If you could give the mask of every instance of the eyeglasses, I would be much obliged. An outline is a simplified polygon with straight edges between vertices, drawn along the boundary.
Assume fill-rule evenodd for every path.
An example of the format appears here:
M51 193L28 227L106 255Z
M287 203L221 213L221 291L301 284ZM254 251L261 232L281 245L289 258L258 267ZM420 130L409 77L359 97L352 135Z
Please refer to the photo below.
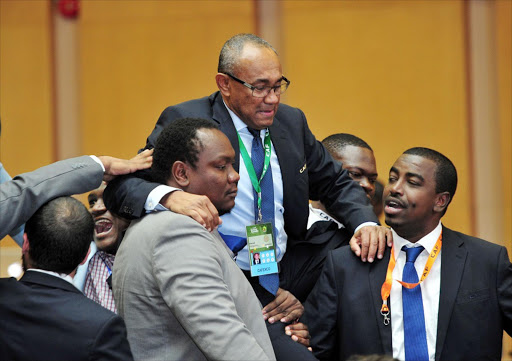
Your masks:
M283 75L281 79L281 84L273 86L269 86L257 87L237 78L229 73L224 73L234 80L240 83L245 86L251 90L254 97L261 98L265 98L270 92L273 88L275 95L279 95L285 92L290 85L290 81L286 78Z

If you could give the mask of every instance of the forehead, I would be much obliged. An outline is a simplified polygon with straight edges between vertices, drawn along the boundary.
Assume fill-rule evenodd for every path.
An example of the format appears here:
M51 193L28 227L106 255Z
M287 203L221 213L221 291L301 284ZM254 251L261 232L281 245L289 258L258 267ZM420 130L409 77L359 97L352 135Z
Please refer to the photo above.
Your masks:
M272 49L264 47L252 45L253 44L246 44L239 58L236 68L239 76L244 78L243 80L250 82L261 81L265 81L274 82L280 79L282 76L281 64L277 55Z
M436 163L429 159L417 155L403 154L396 161L393 166L400 174L404 173L410 173L417 174L421 176L426 180L434 180L435 176L436 168Z
M217 129L198 129L197 136L204 148L198 154L199 163L215 161L221 159L226 159L230 160L235 158L235 152L229 140L224 133Z
M376 163L374 155L372 151L366 148L351 145L347 145L341 151L334 155L334 159L341 161L345 167L357 167L366 170L370 172L376 172Z
M104 189L106 188L106 184L105 183L101 183L103 184L98 188L94 190L89 193L88 198L101 198L103 197Z

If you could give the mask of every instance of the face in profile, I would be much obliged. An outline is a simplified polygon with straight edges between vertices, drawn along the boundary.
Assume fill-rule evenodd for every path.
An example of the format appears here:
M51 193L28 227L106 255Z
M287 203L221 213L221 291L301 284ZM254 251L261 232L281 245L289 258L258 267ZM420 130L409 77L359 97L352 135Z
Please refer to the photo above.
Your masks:
M113 215L110 211L107 210L103 201L103 193L106 186L104 182L99 188L89 193L88 198L89 210L93 217L95 223L94 236L94 240L98 249L108 253L115 254L125 231L129 224L127 220Z
M342 162L343 166L349 173L349 175L353 180L358 182L365 191L369 199L372 200L375 194L375 184L378 175L377 173L375 157L372 151L366 148L350 145L348 145L343 148L342 154L338 153L333 155L334 159Z
M267 96L263 98L254 97L251 90L242 84L230 78L229 79L229 89L226 101L228 106L237 114L244 123L251 128L260 130L269 127L272 123L280 102L280 95L276 95L272 89ZM243 50L236 68L236 74L233 75L251 85L256 87L275 86L281 84L282 80L282 73L280 61L276 53L271 49L250 44L246 44Z
M429 159L416 155L402 154L394 164L390 170L388 183L384 190L384 206L385 220L387 224L395 229L399 235L405 238L412 238L418 235L424 235L430 232L437 224L439 220L439 213L436 209L441 195L436 193L436 183L435 176L436 168L436 163Z
M235 153L227 137L220 131L216 129L198 129L197 136L204 148L198 153L198 160L194 167L189 166L187 172L188 179L189 183L185 190L190 193L206 195L217 209L220 215L228 212L235 206L235 198L237 194L237 184L240 177L233 167L235 159Z

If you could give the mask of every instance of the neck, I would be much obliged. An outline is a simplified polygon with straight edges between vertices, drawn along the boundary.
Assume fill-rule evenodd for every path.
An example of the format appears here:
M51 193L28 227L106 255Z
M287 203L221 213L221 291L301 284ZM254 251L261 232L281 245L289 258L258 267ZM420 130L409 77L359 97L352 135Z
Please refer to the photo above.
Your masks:
M321 201L311 201L311 203L314 208L319 209L326 213L330 216L329 212L327 211L325 207Z

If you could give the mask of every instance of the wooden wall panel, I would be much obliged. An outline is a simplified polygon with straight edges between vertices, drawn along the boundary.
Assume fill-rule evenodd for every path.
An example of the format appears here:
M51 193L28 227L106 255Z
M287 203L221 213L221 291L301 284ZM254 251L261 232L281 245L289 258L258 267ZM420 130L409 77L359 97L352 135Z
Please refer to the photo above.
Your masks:
M53 127L51 58L50 1L17 0L19 1L0 1L0 115L2 122L2 133L0 139L0 160L11 176L30 171L53 161ZM14 247L14 259L18 259L18 248L9 236L0 242L0 247ZM0 276L5 276L4 267L7 262L2 256L10 251L2 251L0 263Z
M235 33L254 32L253 1L126 1L121 4L117 1L91 1L83 3L80 25L81 81L81 115L85 152L131 157L143 146L162 110L167 106L191 99L208 95L217 90L214 77L217 71L218 54L224 42Z
M445 224L466 233L471 233L467 125L463 12L462 1L435 2L431 1L344 1L340 2L322 1L284 1L283 6L283 42L287 60L283 67L285 75L292 81L286 100L290 105L298 106L305 111L311 128L319 139L336 132L352 133L366 140L374 148L380 178L386 180L391 165L404 150L414 146L427 146L442 152L454 162L459 173L459 188L449 211L443 220Z

